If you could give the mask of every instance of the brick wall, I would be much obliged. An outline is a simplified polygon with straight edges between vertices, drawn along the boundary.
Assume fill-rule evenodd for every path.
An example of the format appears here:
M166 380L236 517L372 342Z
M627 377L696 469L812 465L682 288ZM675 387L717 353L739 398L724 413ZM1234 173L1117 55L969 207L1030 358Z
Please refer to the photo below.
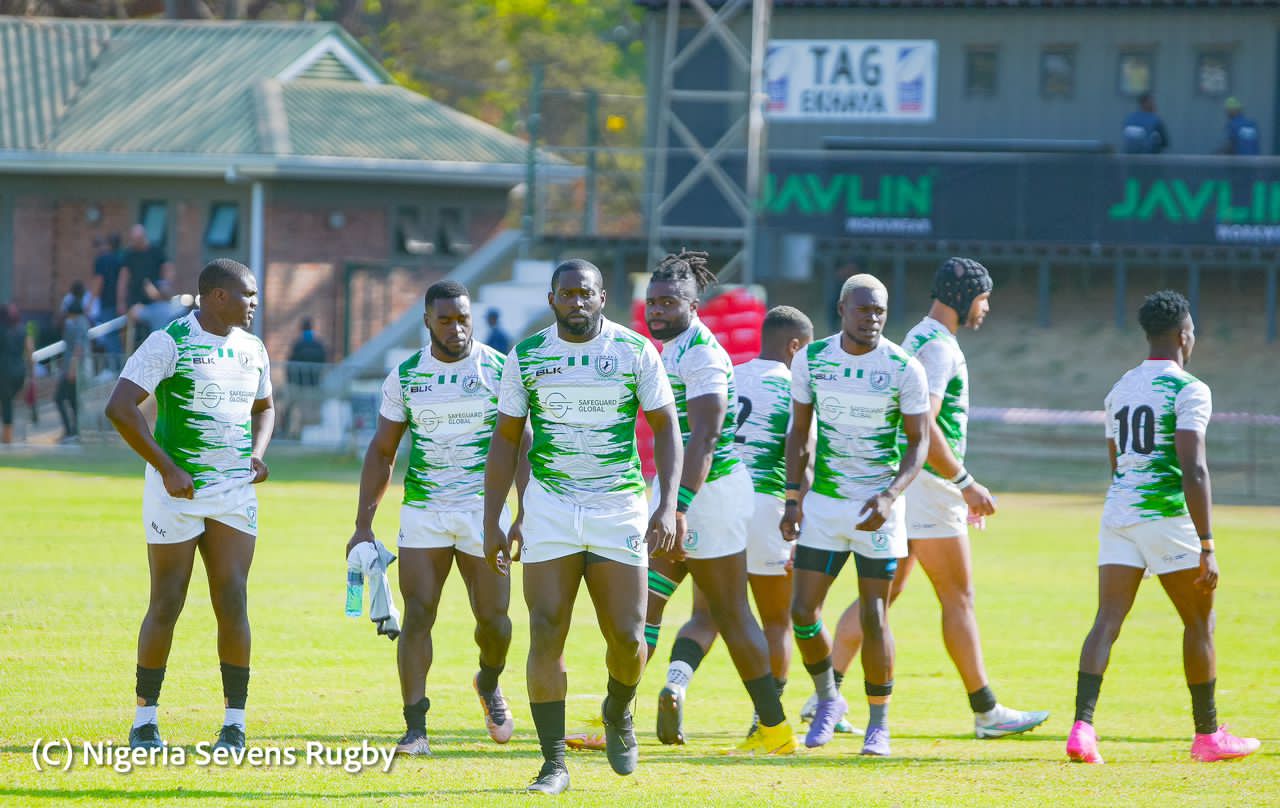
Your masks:
M54 230L54 205L44 200L19 197L15 203L13 214L13 288L14 300L22 310L48 310L53 306L53 242L49 236Z

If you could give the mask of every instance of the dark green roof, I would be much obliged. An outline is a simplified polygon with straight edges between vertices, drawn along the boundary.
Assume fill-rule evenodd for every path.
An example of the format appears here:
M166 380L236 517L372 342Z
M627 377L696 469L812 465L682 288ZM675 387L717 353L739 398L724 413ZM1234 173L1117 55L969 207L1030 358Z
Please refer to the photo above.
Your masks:
M80 162L109 159L122 166L165 158L189 158L206 166L220 158L257 161L286 157L295 172L313 157L317 166L339 159L430 162L434 174L448 173L450 163L466 164L466 172L475 176L477 164L501 164L504 176L517 177L514 167L524 162L526 143L478 120L398 86L341 27L331 24L231 22L112 22L15 18L0 18L0 169L8 158L73 158Z

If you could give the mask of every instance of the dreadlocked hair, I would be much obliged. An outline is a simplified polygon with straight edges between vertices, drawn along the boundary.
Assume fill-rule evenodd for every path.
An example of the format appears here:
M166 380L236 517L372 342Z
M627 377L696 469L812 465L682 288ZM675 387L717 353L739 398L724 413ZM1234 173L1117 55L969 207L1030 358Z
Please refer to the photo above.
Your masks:
M717 282L716 274L708 268L709 252L682 249L679 253L669 254L661 260L651 276L651 281L670 281L679 282L688 280L693 282L699 295Z

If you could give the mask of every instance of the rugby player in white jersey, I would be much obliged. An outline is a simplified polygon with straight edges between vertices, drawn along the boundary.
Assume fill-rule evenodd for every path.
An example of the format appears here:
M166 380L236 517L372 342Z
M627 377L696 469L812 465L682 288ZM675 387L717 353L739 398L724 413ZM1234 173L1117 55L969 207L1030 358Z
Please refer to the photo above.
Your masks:
M791 585L790 561L793 545L782 538L777 527L783 512L785 473L784 447L791 413L790 365L795 353L812 341L813 329L809 318L791 306L778 306L767 312L762 324L762 348L759 356L733 369L739 401L734 442L751 476L755 494L753 511L747 531L747 569L748 581L769 649L770 667L780 699L784 691L792 654L790 615ZM667 687L687 690L688 682L719 634L704 596L695 586L693 614L677 635L672 651ZM651 574L651 600L671 588L666 581ZM646 625L646 637L652 657L657 642L660 625ZM755 731L759 716L755 716L748 735Z
M888 703L893 689L894 648L887 615L890 590L899 559L908 555L903 493L922 468L929 449L927 380L919 361L882 336L889 296L880 280L861 273L846 280L839 297L840 333L813 343L797 354L792 365L793 415L786 445L787 474L785 511L780 526L785 539L796 541L792 609L793 630L805 665L820 699L805 742L810 748L827 744L849 707L835 686L829 637L820 615L829 589L852 553L857 571L861 623L865 640L862 652L864 686L870 713L862 754L889 755ZM812 461L814 482L806 494L801 482ZM817 441L810 453L809 432L816 418Z
M961 677L974 718L977 738L996 738L1029 731L1048 719L1048 711L1017 711L999 703L989 683L984 664L975 610L967 520L984 518L996 512L995 497L965 469L969 399L968 366L955 336L961 327L979 329L988 313L992 282L986 267L970 258L950 258L935 273L931 306L923 320L910 330L901 346L920 361L928 379L931 410L930 440L927 464L905 492L909 554L899 564L890 598L890 605L898 599L916 562L923 568L939 600L944 644ZM842 614L835 634L833 659L838 685L857 654L862 640L857 602Z
M1237 737L1218 725L1215 701L1214 593L1220 580L1212 528L1212 502L1205 439L1212 408L1209 386L1185 371L1196 341L1189 303L1181 294L1166 290L1147 296L1137 315L1148 342L1147 359L1120 379L1105 398L1107 440L1112 476L1102 513L1098 561L1098 610L1080 653L1075 718L1066 747L1070 760L1102 764L1093 723L1096 702L1113 647L1147 570L1156 576L1183 622L1183 665L1191 697L1195 734L1191 749L1192 759L1207 762L1246 757L1261 748L1258 739Z
M359 543L374 541L373 522L377 508L387 489L402 435L409 429L411 442L400 517L398 579L406 610L396 651L406 729L396 748L399 754L430 755L425 721L431 703L426 694L426 680L433 658L432 632L443 586L455 562L464 581L476 625L474 637L479 648L478 672L472 681L483 708L487 732L496 743L507 743L514 729L510 710L498 684L512 636L509 616L510 578L492 572L484 561L483 510L484 465L497 415L499 384L505 356L474 340L470 296L464 285L453 281L439 281L426 290L424 320L431 342L392 370L383 383L377 428L364 458L354 532L346 547L346 554ZM522 491L528 476L524 463L516 484Z
M225 712L214 748L243 749L251 642L245 590L258 530L258 505L253 485L268 479L268 469L263 459L275 424L269 364L263 342L248 332L257 304L257 284L249 268L227 258L206 264L198 277L199 308L149 336L127 361L106 405L106 415L126 442L147 463L143 493L143 530L146 535L151 587L148 609L139 633L136 676L137 706L129 744L135 748L163 747L158 727L157 706L176 623L184 605L197 550L205 566L216 623ZM157 399L157 418L153 435L138 406L150 395Z
M758 724L736 751L748 754L791 754L797 747L771 672L768 643L747 602L747 534L755 503L751 477L735 450L738 404L731 361L710 330L696 316L699 297L715 280L704 253L686 251L666 257L652 273L646 295L646 321L651 334L663 342L662 360L672 384L685 447L677 507L688 521L680 556L654 559L650 565L646 630L653 639L669 598L686 575L692 575L716 629L722 636L758 716ZM683 744L683 706L688 680L705 649L687 634L674 643L666 685L659 694L657 736L665 744Z
M554 269L548 300L557 322L515 345L502 372L498 419L485 468L485 556L495 571L507 575L513 558L523 562L525 599L530 613L530 647L526 675L531 706L544 762L529 791L558 795L570 786L565 759L565 702L567 683L563 652L580 583L585 580L606 645L607 696L602 705L607 757L616 774L633 772L639 759L630 707L645 664L644 628L647 558L677 549L683 520L676 517L676 492L683 453L672 391L656 350L647 339L603 317L605 297L601 272L586 260L570 259ZM499 519L511 488L526 422L531 423L530 478L523 500L524 522L504 532ZM649 516L636 444L635 421L641 411L654 432L658 498L656 510Z

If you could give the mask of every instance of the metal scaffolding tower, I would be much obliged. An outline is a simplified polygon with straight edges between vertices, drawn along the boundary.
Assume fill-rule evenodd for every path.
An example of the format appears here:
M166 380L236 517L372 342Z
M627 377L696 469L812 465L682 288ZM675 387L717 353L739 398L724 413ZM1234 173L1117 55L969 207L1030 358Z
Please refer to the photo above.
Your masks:
M666 0L662 26L661 66L656 98L651 105L655 118L654 148L650 154L649 208L647 212L648 250L653 261L683 242L725 241L737 246L737 250L719 272L721 279L752 283L760 188L765 170L764 65L773 0L724 0L715 8L705 0ZM681 70L697 55L717 43L729 57L730 70L749 77L744 89L735 89L733 78L724 89L699 89L677 86ZM720 201L738 223L727 227L690 226L672 219L672 210L705 178L714 186ZM681 101L723 107L730 123L713 143L704 142L674 109ZM677 180L668 176L668 158L674 150L692 157L693 168ZM746 167L743 181L735 180L720 162L734 151L745 153ZM735 20L749 8L752 20L745 39L732 29ZM682 45L678 42L683 23L695 33Z

